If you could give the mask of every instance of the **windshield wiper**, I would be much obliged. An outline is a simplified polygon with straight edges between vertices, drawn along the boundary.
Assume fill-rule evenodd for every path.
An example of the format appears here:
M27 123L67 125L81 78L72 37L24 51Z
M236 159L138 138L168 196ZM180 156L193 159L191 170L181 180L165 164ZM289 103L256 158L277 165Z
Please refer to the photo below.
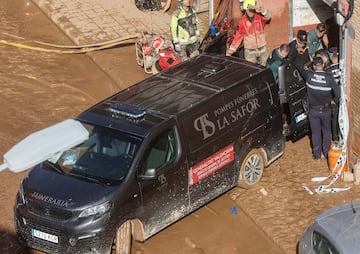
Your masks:
M83 174L80 172L72 170L69 175L83 179L96 183L100 183L101 182L97 179L88 175Z

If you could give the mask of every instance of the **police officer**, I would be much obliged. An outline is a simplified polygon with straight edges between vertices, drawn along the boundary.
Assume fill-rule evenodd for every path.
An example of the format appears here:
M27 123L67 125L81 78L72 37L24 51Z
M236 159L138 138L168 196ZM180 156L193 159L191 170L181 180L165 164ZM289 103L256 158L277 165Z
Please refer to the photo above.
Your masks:
M340 76L339 59L339 55L338 48L336 47L331 47L328 51L330 61L330 65L327 69L326 67L326 72L331 73L334 78L337 84L340 85ZM339 105L334 103L330 106L332 106L332 140L336 142L339 142L340 138L340 130L338 120L339 109Z
M313 69L309 69L303 72L306 78L307 96L309 107L309 112L308 117L311 129L312 151L314 159L317 160L321 159L322 153L326 159L327 158L331 143L331 125L332 117L331 104L332 102L338 104L340 95L340 88L336 83L332 75L324 71L324 61L319 57L315 57L313 60Z
M338 49L337 47L333 47L328 50L329 60L330 60L330 64L326 69L326 71L332 74L336 82L340 85L340 77L339 58L339 54Z

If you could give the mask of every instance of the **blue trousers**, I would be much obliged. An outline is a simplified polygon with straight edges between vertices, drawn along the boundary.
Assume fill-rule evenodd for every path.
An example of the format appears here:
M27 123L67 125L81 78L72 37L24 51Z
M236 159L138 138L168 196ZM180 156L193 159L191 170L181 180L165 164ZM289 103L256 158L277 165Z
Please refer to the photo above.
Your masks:
M322 152L327 159L329 148L330 150L331 143L332 127L331 129L332 115L330 106L328 110L322 111L318 111L311 109L309 111L309 121L311 130L312 148L312 152L315 159L320 159Z

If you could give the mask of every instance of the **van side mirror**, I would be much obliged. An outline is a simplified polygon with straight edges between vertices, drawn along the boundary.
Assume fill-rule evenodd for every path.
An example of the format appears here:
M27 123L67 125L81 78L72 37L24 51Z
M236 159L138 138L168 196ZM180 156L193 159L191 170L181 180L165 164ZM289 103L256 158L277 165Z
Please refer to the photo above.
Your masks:
M146 170L143 174L139 174L138 177L141 180L152 180L156 178L156 172L155 168L148 168L150 169L146 169Z

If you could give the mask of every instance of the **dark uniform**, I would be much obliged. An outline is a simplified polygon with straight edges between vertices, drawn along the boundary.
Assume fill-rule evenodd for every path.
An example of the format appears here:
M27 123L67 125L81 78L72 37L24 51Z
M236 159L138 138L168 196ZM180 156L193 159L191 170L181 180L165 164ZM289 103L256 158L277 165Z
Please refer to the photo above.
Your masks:
M308 52L306 48L306 44L304 42L303 46L304 45L301 49L297 41L298 39L293 39L289 44L289 50L288 59L301 73L301 71L306 63L310 61L310 58Z
M330 106L332 107L332 140L337 142L340 138L340 130L338 120L339 109L339 105L334 103ZM341 72L340 71L339 64L338 62L330 65L326 70L326 72L331 74L334 78L337 84L340 85L340 76ZM338 56L338 52L337 48L334 47L329 49L329 55L331 55Z
M339 63L335 63L337 64L332 64L326 68L326 72L332 74L332 75L334 78L337 84L340 85L340 72Z
M309 109L309 116L308 114L312 137L312 150L314 159L320 159L322 154L327 158L331 143L331 122L332 118L331 103L333 101L338 104L340 93L340 89L338 85L331 74L324 71L316 70L315 66L323 66L323 60L319 57L314 57L313 64L315 70L309 69L304 72L306 78L307 94Z

